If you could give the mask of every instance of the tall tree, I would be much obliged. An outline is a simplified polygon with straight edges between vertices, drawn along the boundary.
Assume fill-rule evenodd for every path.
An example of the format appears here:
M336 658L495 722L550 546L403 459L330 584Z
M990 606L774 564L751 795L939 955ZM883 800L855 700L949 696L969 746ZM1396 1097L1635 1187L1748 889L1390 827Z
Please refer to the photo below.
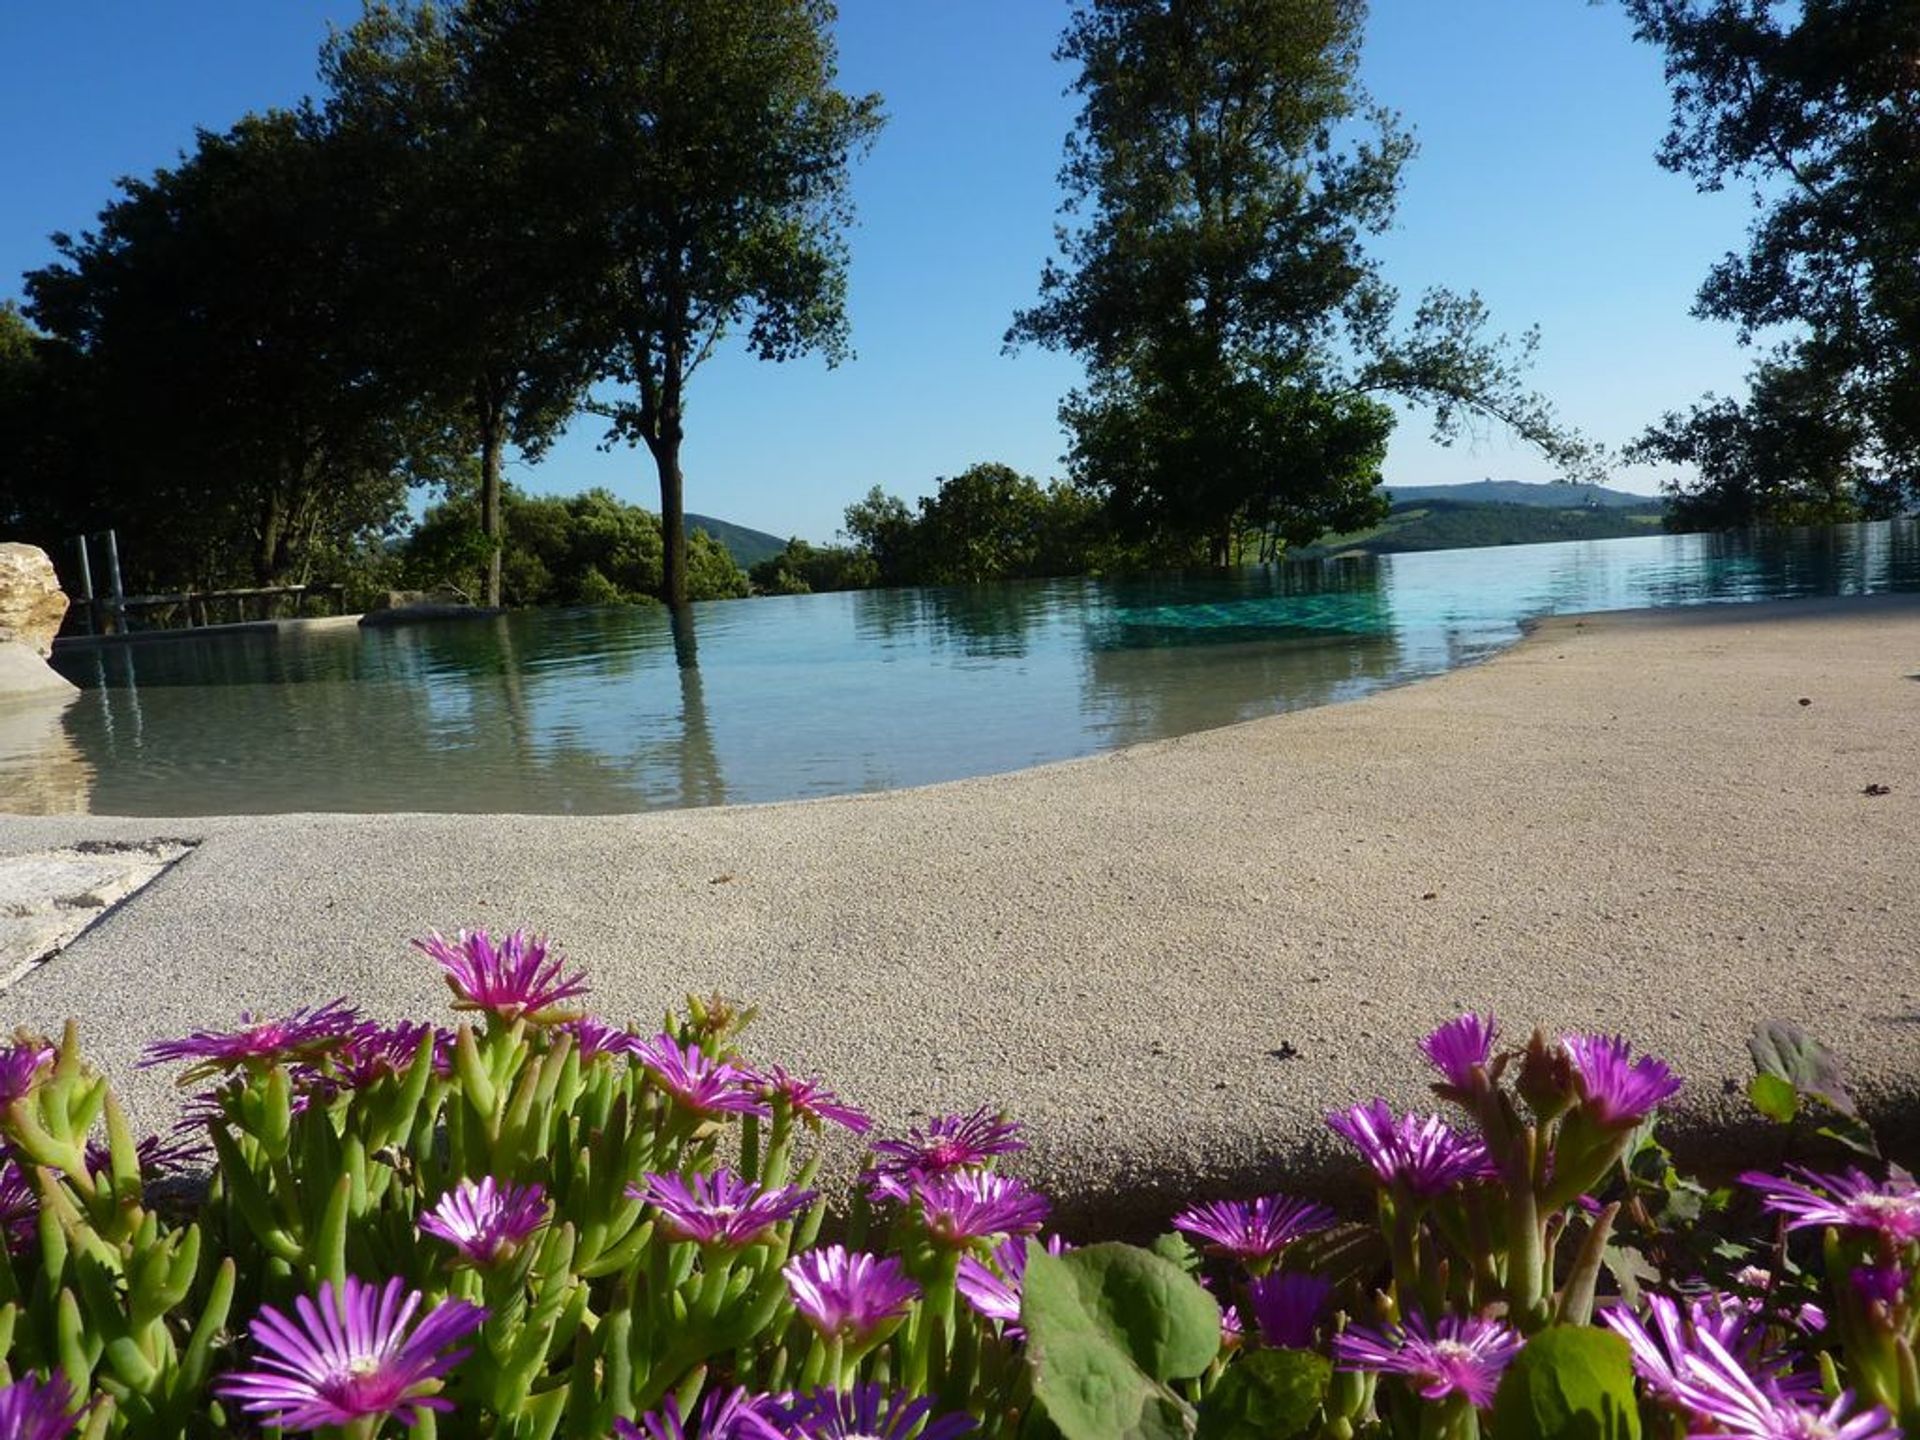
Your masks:
M659 476L664 547L663 599L678 610L688 599L682 452L689 380L725 339L737 333L760 359L779 360L818 350L831 363L847 352L844 228L850 220L849 163L881 126L878 96L852 97L835 88L834 7L825 0L470 0L461 19L490 93L511 96L519 140L570 217L568 265L581 257L596 284L583 317L599 378L618 387L617 397L599 407L611 422L610 438L647 446Z
M1672 124L1657 158L1711 192L1736 182L1749 185L1756 214L1744 253L1731 253L1711 269L1697 297L1695 314L1736 323L1746 344L1787 329L1754 374L1751 398L1731 412L1713 399L1695 412L1691 435L1670 415L1638 447L1643 458L1664 459L1663 439L1710 446L1731 417L1741 421L1738 449L1752 465L1730 471L1724 462L1696 486L1680 486L1722 522L1885 514L1920 499L1920 6L1905 0L1624 0L1638 38L1663 49L1673 100ZM1769 432L1783 428L1798 434L1790 457L1774 453Z
M1357 79L1365 0L1088 0L1071 18L1057 57L1077 64L1081 114L1066 147L1063 253L1043 271L1038 305L1017 315L1007 339L1073 351L1087 363L1087 384L1063 403L1075 479L1105 495L1121 524L1173 558L1196 546L1224 564L1244 530L1261 529L1271 546L1362 523L1383 510L1376 488L1393 415L1379 397L1393 395L1431 407L1437 438L1449 441L1480 418L1502 422L1570 467L1588 455L1519 379L1534 340L1489 339L1479 298L1433 289L1400 329L1398 297L1362 244L1392 221L1400 171L1414 147L1391 114L1371 104Z
M359 23L335 36L322 57L334 145L353 147L376 194L362 212L383 292L382 382L411 393L441 396L447 407L464 412L478 453L480 522L489 550L482 589L487 605L501 603L504 456L508 445L536 458L572 412L584 380L578 349L569 346L569 315L582 305L586 282L568 246L575 232L502 111L510 98L487 86L488 67L477 65L470 34L433 3L370 4Z

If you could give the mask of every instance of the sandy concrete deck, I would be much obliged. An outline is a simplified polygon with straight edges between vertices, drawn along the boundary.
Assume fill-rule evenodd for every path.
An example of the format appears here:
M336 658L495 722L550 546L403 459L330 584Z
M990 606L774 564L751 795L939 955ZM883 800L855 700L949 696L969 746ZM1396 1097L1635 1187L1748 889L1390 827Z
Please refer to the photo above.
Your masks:
M1373 697L1024 773L864 798L624 817L292 816L218 820L0 819L0 854L84 839L177 836L205 843L5 998L8 1019L45 1025L80 1016L92 1048L152 1121L169 1105L163 1079L131 1067L151 1039L349 993L375 1015L440 1014L444 991L403 942L429 927L528 925L549 931L591 972L603 1014L653 1016L688 991L720 991L762 1004L756 1056L816 1068L894 1125L929 1110L999 1102L1033 1127L1036 1176L1074 1210L1156 1220L1183 1194L1324 1179L1339 1158L1321 1112L1375 1095L1416 1104L1424 1092L1413 1041L1459 1007L1492 1007L1507 1024L1618 1028L1689 1077L1678 1120L1704 1134L1744 1113L1745 1036L1756 1020L1793 1017L1836 1048L1902 1148L1920 1143L1920 596L1626 614L1554 622L1491 663Z

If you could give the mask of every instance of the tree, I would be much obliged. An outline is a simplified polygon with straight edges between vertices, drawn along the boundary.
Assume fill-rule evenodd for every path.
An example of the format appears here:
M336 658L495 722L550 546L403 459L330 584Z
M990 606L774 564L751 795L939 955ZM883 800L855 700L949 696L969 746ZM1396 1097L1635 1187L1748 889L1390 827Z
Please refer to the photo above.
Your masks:
M1624 0L1638 39L1662 48L1673 99L1672 124L1657 157L1664 168L1691 176L1704 192L1743 182L1750 187L1756 215L1744 253L1730 254L1710 270L1696 300L1696 315L1735 323L1745 344L1780 326L1793 330L1755 370L1749 401L1733 410L1711 399L1694 413L1703 456L1708 435L1739 415L1738 463L1710 455L1698 491L1710 512L1767 522L1807 513L1886 515L1920 498L1920 62L1920 10L1908 0L1806 0L1789 7L1767 0ZM1647 458L1682 458L1668 442L1678 436L1672 416L1642 439L1637 452ZM1774 431L1793 432L1788 455L1768 449Z
M380 198L361 212L370 219L368 243L386 292L382 360L386 384L440 397L467 418L479 459L481 527L489 548L484 601L501 603L503 457L509 443L535 459L572 413L584 376L568 320L584 278L567 262L570 227L504 114L510 98L487 85L490 68L477 63L472 34L430 3L370 6L357 24L333 38L323 56L322 74L331 89L326 112L337 144L353 146Z
M1589 455L1518 378L1535 338L1489 340L1479 298L1429 290L1405 330L1395 329L1398 299L1361 243L1391 223L1400 171L1414 147L1389 113L1372 105L1356 80L1365 0L1089 0L1072 16L1057 56L1078 64L1082 109L1066 149L1061 260L1045 266L1038 305L1017 315L1007 343L1034 342L1080 355L1088 382L1063 403L1075 480L1106 497L1119 524L1170 560L1200 550L1224 564L1243 530L1260 529L1272 546L1371 521L1384 508L1375 491L1392 414L1377 397L1390 394L1432 407L1436 437L1450 441L1477 419L1501 421L1572 469Z
M852 97L837 90L828 0L470 0L460 20L488 93L508 96L517 140L570 218L568 259L594 280L582 317L596 375L622 393L600 407L611 423L610 438L645 444L658 470L665 555L662 597L677 610L689 599L681 457L689 380L725 339L738 333L757 357L777 361L817 350L832 363L846 352L844 228L849 220L848 165L881 126L878 96Z

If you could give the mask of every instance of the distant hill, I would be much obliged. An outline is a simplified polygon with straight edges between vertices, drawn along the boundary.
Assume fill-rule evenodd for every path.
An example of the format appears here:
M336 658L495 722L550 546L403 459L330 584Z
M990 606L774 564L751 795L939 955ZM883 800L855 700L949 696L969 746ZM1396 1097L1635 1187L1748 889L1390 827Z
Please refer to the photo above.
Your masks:
M1576 503L1557 509L1529 503L1476 503L1445 499L1396 503L1383 523L1367 531L1324 536L1312 546L1290 552L1297 559L1352 552L1380 554L1609 538L1657 533L1664 504L1655 497L1635 497L1633 508L1616 505L1586 507Z
M1557 509L1588 507L1632 509L1661 504L1658 498L1589 485L1485 480L1465 484L1387 487L1396 505L1429 500L1523 505Z
M788 540L772 534L710 517L689 512L685 516L686 530L702 529L725 546L737 564L744 570L785 550Z

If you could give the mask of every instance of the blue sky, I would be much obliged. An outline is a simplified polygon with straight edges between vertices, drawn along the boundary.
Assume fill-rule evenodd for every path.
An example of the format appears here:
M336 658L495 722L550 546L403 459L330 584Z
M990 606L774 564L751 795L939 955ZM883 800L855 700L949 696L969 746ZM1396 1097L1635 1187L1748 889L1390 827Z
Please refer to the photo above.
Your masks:
M845 505L875 485L912 497L976 460L1000 460L1046 479L1061 472L1057 401L1078 375L1071 359L1030 350L1005 358L1000 341L1013 310L1031 302L1056 220L1059 149L1073 117L1068 71L1051 60L1066 0L840 0L842 84L883 94L890 123L856 174L851 307L856 359L830 370L814 359L774 366L723 353L694 382L685 451L689 508L783 534L831 539ZM1543 329L1535 382L1573 423L1612 446L1707 390L1737 391L1747 362L1728 328L1690 319L1691 296L1710 262L1741 243L1749 212L1739 194L1702 195L1652 162L1669 111L1658 54L1635 45L1617 8L1563 0L1374 0L1363 74L1377 99L1399 110L1422 144L1407 174L1398 227L1377 250L1409 299L1430 282L1480 290L1503 329ZM0 121L0 296L18 294L20 273L53 260L49 232L87 228L121 176L173 161L198 125L221 129L249 109L290 102L314 87L314 57L330 23L350 23L359 0L64 0L60 5L0 4L0 53L8 57ZM1416 414L1401 421L1386 466L1390 484L1547 478L1542 462L1498 432L1442 450ZM644 452L598 450L598 424L583 418L538 467L515 467L513 479L532 490L568 491L601 484L650 507L658 496ZM1629 469L1615 483L1651 491L1659 475Z

